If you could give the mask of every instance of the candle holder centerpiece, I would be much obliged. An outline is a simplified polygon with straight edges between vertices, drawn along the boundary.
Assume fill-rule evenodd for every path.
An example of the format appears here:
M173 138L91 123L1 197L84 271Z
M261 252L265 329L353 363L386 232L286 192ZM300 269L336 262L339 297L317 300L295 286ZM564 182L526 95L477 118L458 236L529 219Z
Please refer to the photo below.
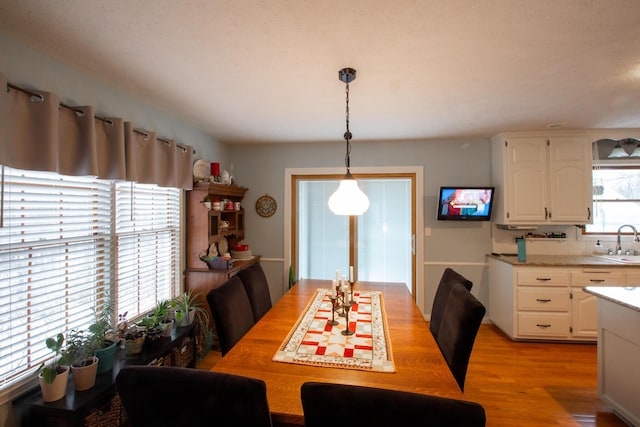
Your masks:
M345 331L340 332L344 335L353 335L354 331L349 330L349 323L348 314L352 304L354 304L353 297L352 284L348 285L344 275L340 278L339 270L336 271L336 279L333 280L330 299L332 304L332 318L326 323L332 327L340 323L334 319L337 311L339 317L344 317L346 321ZM350 287L351 292L348 291Z

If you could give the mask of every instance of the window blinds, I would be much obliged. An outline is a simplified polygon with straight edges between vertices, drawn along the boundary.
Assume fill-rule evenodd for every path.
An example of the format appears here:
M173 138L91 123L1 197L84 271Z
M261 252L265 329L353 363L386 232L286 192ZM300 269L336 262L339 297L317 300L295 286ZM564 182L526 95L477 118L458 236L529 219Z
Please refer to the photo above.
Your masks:
M117 314L127 313L127 318L133 318L152 309L160 301L172 298L179 273L179 247L180 205L179 190L171 188L162 188L150 185L127 183L117 183L116 220L118 296L117 301Z
M49 173L28 172L4 168L2 216L3 224L0 233L0 387L37 366L52 355L44 343L46 338L76 328L85 329L93 318L93 302L96 291L109 287L110 239L110 196L109 183L81 177L66 177Z
M126 182L113 182L87 177L70 177L44 172L22 171L0 166L3 172L0 201L0 392L23 378L53 354L45 347L45 339L61 332L66 335L71 329L86 329L94 320L96 301L109 293L115 298L115 315L127 312L128 319L134 319L152 309L159 301L172 298L179 287L180 221L180 190Z

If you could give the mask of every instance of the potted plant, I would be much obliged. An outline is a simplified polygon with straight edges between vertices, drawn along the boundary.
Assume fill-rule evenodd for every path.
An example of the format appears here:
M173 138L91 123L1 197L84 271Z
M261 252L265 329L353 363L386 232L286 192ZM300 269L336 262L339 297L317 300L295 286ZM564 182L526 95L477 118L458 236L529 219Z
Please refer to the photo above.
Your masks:
M124 333L125 352L127 356L132 356L141 353L145 341L146 335L146 331L142 329L135 325L128 327Z
M95 384L98 365L98 359L95 355L95 351L102 342L93 335L81 330L72 330L69 334L67 341L67 345L63 352L71 362L71 370L77 392L91 389Z
M68 356L62 353L62 348L64 340L64 335L60 333L54 338L47 338L45 342L46 346L55 354L53 361L48 366L43 363L38 370L38 375L44 402L50 402L58 400L65 396L70 367L66 365Z
M102 306L100 311L96 315L95 323L89 326L88 330L95 341L95 354L98 359L98 364L97 373L99 374L111 370L114 362L117 348L117 338L111 323L113 312L113 303L107 295L104 300L108 301Z
M194 293L192 289L189 289L184 292L177 298L173 301L176 307L176 322L177 326L188 326L192 324L197 317L199 320L209 322L209 316L200 299L199 298L199 293Z
M162 337L164 331L162 325L161 327L160 322L156 309L140 320L138 326L144 329L147 340L151 342L155 341L157 339Z
M196 336L198 336L198 358L202 358L206 355L213 345L215 340L215 335L211 326L209 313L205 308L199 297L200 293L195 293L190 289L183 292L179 297L174 300L176 307L176 324L179 326L189 326L195 323L196 327Z
M154 316L157 320L157 324L162 328L163 332L163 336L170 337L173 329L175 316L175 309L172 301L167 300L163 300L159 302L154 311Z

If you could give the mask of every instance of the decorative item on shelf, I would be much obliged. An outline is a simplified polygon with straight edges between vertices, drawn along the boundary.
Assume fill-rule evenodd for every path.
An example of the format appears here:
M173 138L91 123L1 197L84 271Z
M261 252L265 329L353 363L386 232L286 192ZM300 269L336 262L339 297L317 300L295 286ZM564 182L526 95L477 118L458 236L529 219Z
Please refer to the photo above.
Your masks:
M346 154L345 159L346 169L346 173L340 182L338 189L331 195L328 201L329 207L334 214L339 215L348 215L350 216L363 214L369 208L369 201L367 197L358 186L357 182L350 172L350 156L351 146L350 141L352 137L349 127L349 83L356 79L356 70L351 68L344 68L339 71L339 79L346 84L346 131L343 136L346 142Z
M220 176L221 178L221 183L224 185L231 185L231 182L232 178L229 173L229 172L225 170L223 171L222 171Z
M211 201L207 196L202 202L207 209L207 210L211 210L213 206L212 202Z
M225 270L233 267L233 259L230 257L223 257L217 256L219 257L207 257L201 258L208 266L211 269L221 269Z
M210 172L211 176L215 178L219 176L220 174L220 164L217 162L211 162L210 165Z
M274 198L266 194L258 198L255 205L256 211L261 217L270 217L274 215L277 209L277 204Z
M228 249L228 243L227 239L223 236L219 238L218 245L218 251L220 256L225 257L230 255L227 253Z
M244 244L236 244L231 250L231 257L236 260L245 260L253 258L253 256L251 250L250 250L248 245Z
M205 160L200 159L195 162L193 168L193 178L194 182L206 182L209 177L209 163Z
M212 208L214 211L222 211L223 207L223 204L217 199L216 199L213 201Z

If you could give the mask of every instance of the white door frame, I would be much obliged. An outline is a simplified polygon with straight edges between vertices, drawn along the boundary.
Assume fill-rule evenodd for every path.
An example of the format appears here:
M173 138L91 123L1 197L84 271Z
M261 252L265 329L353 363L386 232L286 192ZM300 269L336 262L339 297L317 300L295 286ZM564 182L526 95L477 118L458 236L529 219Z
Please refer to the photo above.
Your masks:
M422 313L424 293L424 248L424 239L423 194L423 166L404 166L402 167L369 167L351 168L352 174L391 174L410 173L416 175L416 200L414 201L416 212L415 236L416 276L415 300ZM346 172L344 167L334 168L285 168L284 181L284 222L283 226L284 232L284 277L288 277L292 258L291 249L291 226L292 220L291 215L292 175L342 175ZM288 290L288 280L285 280L283 294Z

